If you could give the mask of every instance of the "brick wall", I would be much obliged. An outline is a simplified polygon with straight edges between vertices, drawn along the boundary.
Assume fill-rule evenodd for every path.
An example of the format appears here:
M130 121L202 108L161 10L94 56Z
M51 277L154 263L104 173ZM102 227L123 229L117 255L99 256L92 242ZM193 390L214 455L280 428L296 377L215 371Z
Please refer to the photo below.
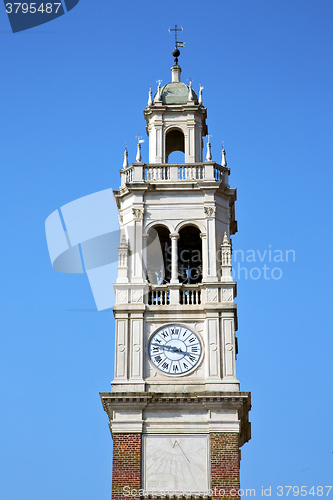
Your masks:
M211 458L211 488L214 493L211 500L236 500L241 497L237 494L240 488L239 467L239 457L238 434L234 433L211 433L210 436ZM223 491L219 493L220 489L225 491L225 496L222 497ZM231 496L230 494L230 490L233 490Z
M141 434L113 434L113 464L112 468L113 472L112 477L112 500L125 500L123 499L139 500L139 496L125 496L123 487L126 487L125 493L130 487L130 490L139 490L141 486Z
M239 500L240 496L236 493L240 490L239 471L239 458L238 433L210 433L211 463L211 489L214 493L211 500ZM125 493L131 490L139 490L141 487L141 434L113 434L113 465L112 488L112 500L140 500L138 496L124 496L124 487L126 487Z

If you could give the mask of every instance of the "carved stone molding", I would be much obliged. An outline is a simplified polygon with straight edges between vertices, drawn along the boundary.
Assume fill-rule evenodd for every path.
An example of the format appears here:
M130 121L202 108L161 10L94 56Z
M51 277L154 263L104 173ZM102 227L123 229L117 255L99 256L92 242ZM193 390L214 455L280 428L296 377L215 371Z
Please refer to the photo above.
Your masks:
M116 297L117 304L118 303L128 303L128 294L127 290L120 289L122 290L117 290Z
M207 301L212 302L217 302L218 300L218 290L216 289L207 288Z
M133 289L131 295L131 302L134 303L142 303L143 301L143 292L140 288L140 290L136 289Z
M215 215L216 211L216 207L206 206L204 208L204 212L207 216L208 217L213 217Z
M221 301L228 301L228 302L233 300L233 293L232 289L228 288L226 289L222 288L221 291Z
M135 218L138 219L143 219L144 212L144 208L132 208L132 212Z

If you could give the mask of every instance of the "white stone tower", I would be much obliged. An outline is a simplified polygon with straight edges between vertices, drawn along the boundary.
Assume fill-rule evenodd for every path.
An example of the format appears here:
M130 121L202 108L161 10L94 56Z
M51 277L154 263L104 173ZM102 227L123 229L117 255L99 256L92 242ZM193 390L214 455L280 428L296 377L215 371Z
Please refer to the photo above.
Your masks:
M236 190L229 187L224 147L221 165L211 160L210 142L207 146L207 160L203 161L203 137L207 135L206 110L202 101L202 86L198 98L192 87L181 82L181 69L175 49L175 62L171 69L172 81L164 86L159 85L154 99L150 90L148 104L144 111L149 139L149 164L142 163L139 145L135 164L128 165L126 149L121 173L121 186L114 194L119 211L121 238L119 249L118 279L115 284L116 302L113 309L116 323L115 346L115 373L111 393L101 393L103 405L110 418L110 427L114 442L112 499L119 500L130 490L132 498L173 495L177 497L199 495L221 498L218 490L225 489L225 498L238 498L240 447L251 438L248 414L250 407L250 393L240 392L236 371L237 340L235 336L237 321L235 298L236 285L231 276L231 235L238 231L234 213ZM184 154L184 163L168 163L169 154L181 150Z

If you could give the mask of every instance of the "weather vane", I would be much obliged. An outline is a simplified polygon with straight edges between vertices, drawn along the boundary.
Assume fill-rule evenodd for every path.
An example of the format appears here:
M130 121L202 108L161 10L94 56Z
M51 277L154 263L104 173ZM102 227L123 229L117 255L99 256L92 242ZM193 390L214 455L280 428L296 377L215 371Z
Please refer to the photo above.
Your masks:
M171 35L173 31L175 34L175 47L173 51L172 52L173 57L174 55L175 60L174 60L177 65L178 62L178 58L180 54L178 47L185 47L185 43L177 40L177 36L178 32L182 32L183 31L183 27L182 26L178 27L176 24L174 28L169 28L169 32Z

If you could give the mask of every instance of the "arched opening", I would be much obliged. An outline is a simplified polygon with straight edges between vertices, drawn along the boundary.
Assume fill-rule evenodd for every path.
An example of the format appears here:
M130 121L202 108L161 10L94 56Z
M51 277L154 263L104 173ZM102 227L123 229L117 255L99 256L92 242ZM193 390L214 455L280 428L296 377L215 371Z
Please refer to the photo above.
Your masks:
M150 229L148 233L147 250L147 263L146 267L147 271L147 281L153 284L164 284L170 282L171 274L171 242L169 229L161 224Z
M180 151L175 151L171 153L170 153L168 157L168 163L174 164L175 163L185 163L185 153L184 153Z
M194 226L190 225L182 228L179 233L178 248L178 275L180 283L187 284L196 284L202 282L202 242L200 236L200 230Z
M170 163L169 159L169 155L174 152L176 151L178 152L185 153L185 143L184 136L183 132L179 129L172 129L167 132L166 137L166 145L165 149L166 155L166 163ZM184 156L182 156L182 159L184 159Z

